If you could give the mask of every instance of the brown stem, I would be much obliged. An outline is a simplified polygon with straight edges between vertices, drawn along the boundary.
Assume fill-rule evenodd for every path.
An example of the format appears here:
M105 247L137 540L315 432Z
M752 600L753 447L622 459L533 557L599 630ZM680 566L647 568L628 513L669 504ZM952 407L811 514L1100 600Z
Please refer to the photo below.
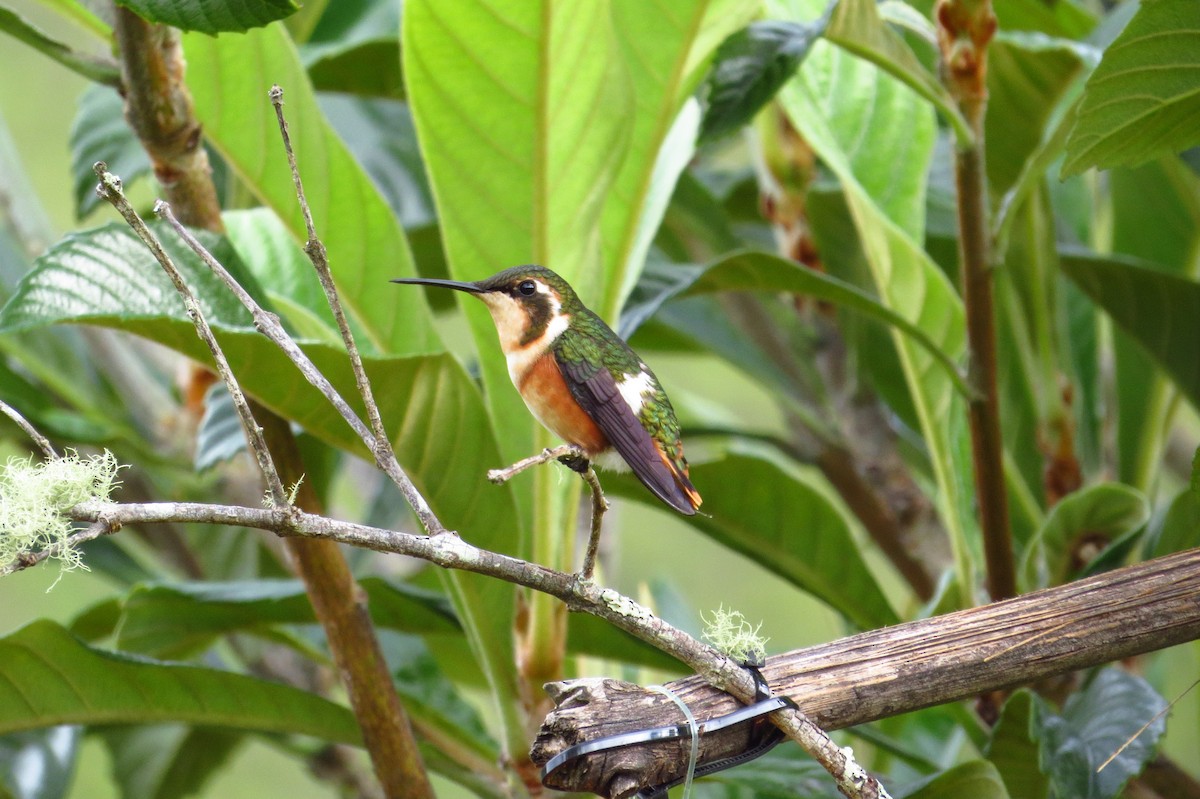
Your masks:
M218 232L224 230L207 154L202 147L202 129L193 112L192 100L183 79L185 65L178 31L168 27L150 24L125 7L113 4L114 32L120 59L126 117L150 157L154 172L170 203L176 207L185 224Z
M360 727L376 773L387 796L411 799L431 799L434 795L413 736L411 724L392 686L391 674L375 636L367 608L367 596L354 579L337 543L327 540L289 538L286 543L326 637ZM255 413L262 422L263 433L280 466L283 479L290 485L302 479L302 457L287 421L257 405ZM321 513L320 502L309 481L303 481L296 495L296 506L309 513Z
M989 594L996 600L1017 595L1004 473L997 374L998 370L991 268L988 201L985 170L983 124L987 100L986 80L987 48L997 23L989 0L942 0L937 9L944 78L974 136L974 142L956 149L955 156L961 285L966 315L971 384L975 392L968 405L976 493L985 552Z

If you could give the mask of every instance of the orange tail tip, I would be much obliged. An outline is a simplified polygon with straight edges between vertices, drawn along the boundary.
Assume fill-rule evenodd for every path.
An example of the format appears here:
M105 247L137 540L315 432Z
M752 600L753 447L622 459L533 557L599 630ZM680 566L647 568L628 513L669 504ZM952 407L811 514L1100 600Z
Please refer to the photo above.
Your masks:
M689 515L693 515L702 503L702 498L690 481L686 465L681 466L658 447L660 458L674 479L675 486L677 490L672 497L662 497L670 504L682 513Z

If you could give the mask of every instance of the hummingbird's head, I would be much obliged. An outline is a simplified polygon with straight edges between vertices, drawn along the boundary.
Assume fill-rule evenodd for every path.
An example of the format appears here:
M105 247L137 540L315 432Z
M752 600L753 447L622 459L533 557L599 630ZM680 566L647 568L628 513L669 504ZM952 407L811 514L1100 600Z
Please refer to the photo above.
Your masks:
M510 267L484 280L472 282L425 278L393 279L394 283L419 284L448 288L473 294L487 305L497 328L504 351L519 349L547 335L552 339L568 325L572 311L579 301L570 285L554 272L544 267L533 265Z

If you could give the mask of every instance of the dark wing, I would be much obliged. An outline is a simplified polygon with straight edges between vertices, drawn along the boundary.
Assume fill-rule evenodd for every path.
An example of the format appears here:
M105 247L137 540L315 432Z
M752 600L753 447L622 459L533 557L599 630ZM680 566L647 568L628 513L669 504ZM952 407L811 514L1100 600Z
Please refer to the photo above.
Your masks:
M612 445L630 466L637 477L655 496L685 515L695 515L696 508L679 480L688 481L667 460L650 434L640 422L619 392L616 381L608 369L582 361L572 363L555 356L567 386L574 398L596 423Z

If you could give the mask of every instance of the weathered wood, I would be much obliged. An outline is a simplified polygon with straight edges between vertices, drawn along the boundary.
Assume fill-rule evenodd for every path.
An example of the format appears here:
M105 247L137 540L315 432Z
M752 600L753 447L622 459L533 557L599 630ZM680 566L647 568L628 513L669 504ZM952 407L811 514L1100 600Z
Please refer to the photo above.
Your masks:
M769 658L762 671L776 693L791 697L805 713L825 729L837 729L1019 685L1200 638L1200 549L1170 555L1061 586L976 608L881 629ZM539 766L570 745L628 731L682 723L681 710L664 695L621 681L592 679L551 683L546 687L558 707L547 716L530 753ZM661 783L681 775L687 764L687 741L635 746L580 759L557 771L550 787L616 797L629 795L641 785ZM700 721L729 713L740 705L696 676L666 684ZM732 735L723 742L703 741L701 762L736 753L740 742Z

